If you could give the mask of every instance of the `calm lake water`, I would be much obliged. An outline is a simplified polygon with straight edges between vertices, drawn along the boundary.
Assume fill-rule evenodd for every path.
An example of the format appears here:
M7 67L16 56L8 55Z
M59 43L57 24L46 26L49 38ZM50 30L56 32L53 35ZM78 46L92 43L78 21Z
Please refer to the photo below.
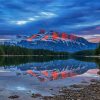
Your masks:
M49 89L55 89L54 93L57 89L58 89L58 87L68 86L73 84L77 84L81 82L88 82L90 79L99 78L99 74L98 74L100 70L99 71L100 65L100 59L86 58L76 58L60 57L56 56L58 57L0 57L0 89L12 91L22 91L26 92L30 91L34 93L40 93L43 95L50 95L55 94Z

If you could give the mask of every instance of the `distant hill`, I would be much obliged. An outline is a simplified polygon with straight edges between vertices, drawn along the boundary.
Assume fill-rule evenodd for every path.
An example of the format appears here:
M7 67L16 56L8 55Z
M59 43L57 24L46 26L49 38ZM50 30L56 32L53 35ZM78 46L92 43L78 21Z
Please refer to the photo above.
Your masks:
M80 56L95 56L93 55L98 56L100 56L100 42L96 49L92 50L84 50L73 53L73 55Z

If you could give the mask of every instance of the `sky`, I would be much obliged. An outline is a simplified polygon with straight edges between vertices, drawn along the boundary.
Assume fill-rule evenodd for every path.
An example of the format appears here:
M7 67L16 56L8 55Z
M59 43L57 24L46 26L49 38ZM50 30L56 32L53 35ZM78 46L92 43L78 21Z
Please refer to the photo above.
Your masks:
M100 41L100 0L0 0L0 36L3 35L7 36L8 35L12 36L13 35L19 34L24 35L29 35L37 33L40 29L44 29L47 31L53 30L56 31L61 32L65 32L69 34L73 34L84 37L90 41L91 41L95 42Z

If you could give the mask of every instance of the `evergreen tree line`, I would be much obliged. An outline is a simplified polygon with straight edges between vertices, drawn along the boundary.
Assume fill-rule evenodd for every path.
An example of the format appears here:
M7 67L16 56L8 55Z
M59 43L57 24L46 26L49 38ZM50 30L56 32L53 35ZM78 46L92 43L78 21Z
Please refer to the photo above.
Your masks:
M96 55L96 56L100 55L100 42L98 46L95 50L85 50L74 53L72 54L74 55L78 56L76 55L83 56L92 56Z
M31 49L18 46L4 45L0 45L0 55L45 55L43 56L52 55L68 55L69 57L69 55L73 56L77 55L81 56L96 55L100 55L100 42L99 45L97 49L93 50L85 50L73 53L73 54L66 52L56 52L48 50L38 49Z
M18 46L2 45L0 45L0 55L68 55L68 53L66 52L56 52L48 50L38 49L31 49Z
M99 45L97 49L96 48L95 53L96 55L100 55L100 42Z

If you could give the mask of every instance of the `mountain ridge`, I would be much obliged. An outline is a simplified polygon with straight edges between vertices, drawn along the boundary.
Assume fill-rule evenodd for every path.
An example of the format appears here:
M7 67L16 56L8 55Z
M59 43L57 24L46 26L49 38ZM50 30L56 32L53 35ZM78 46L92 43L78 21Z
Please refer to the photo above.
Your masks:
M98 45L97 43L93 43L89 42L85 39L81 37L76 36L72 34L66 34L64 31L63 33L52 31L46 32L43 30L42 30L36 34L34 34L30 36L26 37L22 37L18 36L17 39L18 41L15 43L7 43L5 44L11 45L15 45L27 48L36 49L41 49L54 51L61 52L75 52L85 50L89 50L93 49L92 50L96 49Z
M71 34L66 34L65 32L61 33L56 32L52 31L48 32L40 32L31 36L27 38L25 39L27 40L22 40L19 44L19 45L24 44L21 46L24 46L35 49L42 49L40 48L44 49L56 51L71 52L75 52L83 50L94 49L98 46L97 45L96 43L91 43L89 42L85 39L81 37L76 36Z

